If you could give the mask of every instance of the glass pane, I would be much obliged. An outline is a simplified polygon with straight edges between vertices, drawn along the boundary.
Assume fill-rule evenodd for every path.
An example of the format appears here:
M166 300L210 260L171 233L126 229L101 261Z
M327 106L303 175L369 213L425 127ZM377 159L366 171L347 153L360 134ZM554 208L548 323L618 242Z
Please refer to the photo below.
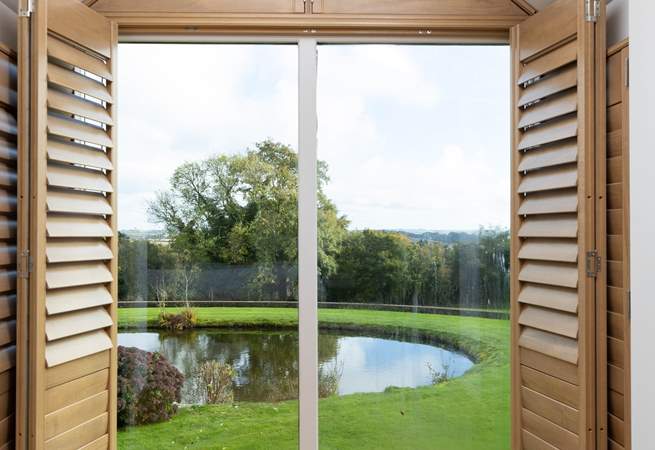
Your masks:
M298 446L297 213L297 45L120 45L119 225L120 231L119 268L119 447L124 449L261 448L261 442L278 449L294 449Z
M510 167L509 48L501 46L324 45L319 47L318 79L319 125L319 325L320 443L322 449L505 449L510 447L509 318L509 193Z

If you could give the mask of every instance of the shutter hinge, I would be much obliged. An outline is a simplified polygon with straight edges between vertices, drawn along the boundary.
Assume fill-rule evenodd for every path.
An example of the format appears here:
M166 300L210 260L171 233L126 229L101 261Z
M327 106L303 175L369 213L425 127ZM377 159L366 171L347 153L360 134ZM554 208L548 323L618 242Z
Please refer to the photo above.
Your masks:
M21 17L30 17L34 9L33 0L24 0L19 7L18 16Z
M629 84L630 80L629 81L630 73L630 58L628 57L626 57L625 62L625 75L624 73L625 79L625 86L629 88Z
M627 290L626 294L626 302L627 316L628 320L631 320L631 290Z
M592 278L596 278L598 273L600 273L601 269L601 258L599 255L597 250L587 251L586 260L586 268L587 276Z
M17 274L18 278L23 278L28 279L32 270L33 265L32 258L29 253L29 249L24 251L20 252L18 259Z
M585 0L585 20L588 22L597 22L600 15L600 0Z

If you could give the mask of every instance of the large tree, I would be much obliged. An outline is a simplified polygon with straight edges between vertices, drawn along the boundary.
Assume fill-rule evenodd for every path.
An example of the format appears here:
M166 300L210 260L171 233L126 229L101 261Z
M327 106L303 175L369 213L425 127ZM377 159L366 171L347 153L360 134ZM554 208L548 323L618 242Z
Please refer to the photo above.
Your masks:
M288 146L268 140L259 143L243 154L215 156L201 161L188 162L177 168L170 181L170 188L166 191L158 193L156 198L149 206L150 215L155 221L164 225L170 238L172 250L188 255L199 263L218 263L256 267L256 273L250 280L251 295L257 298L283 300L295 297L297 282L297 267L298 249L297 243L298 217L297 213L298 163L297 154ZM320 163L318 167L319 253L319 269L324 276L330 276L336 269L335 257L346 230L348 220L337 215L336 207L322 192L328 180L326 164Z

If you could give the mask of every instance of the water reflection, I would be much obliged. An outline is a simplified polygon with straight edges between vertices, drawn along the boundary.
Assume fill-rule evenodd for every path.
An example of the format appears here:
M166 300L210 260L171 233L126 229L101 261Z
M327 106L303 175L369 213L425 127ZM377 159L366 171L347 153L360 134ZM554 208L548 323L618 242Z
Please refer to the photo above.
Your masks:
M159 332L119 333L119 344L162 353L179 369L184 373L186 378L182 399L184 403L198 403L192 376L199 364L210 359L231 364L235 368L234 397L236 401L279 401L298 398L298 334L294 331L253 331L197 330L181 334L171 334ZM474 364L463 354L426 344L334 332L322 331L319 338L319 360L321 376L322 392L342 395L366 392L380 392L390 386L405 387L414 387L431 384L434 371L447 371L451 377L460 376Z

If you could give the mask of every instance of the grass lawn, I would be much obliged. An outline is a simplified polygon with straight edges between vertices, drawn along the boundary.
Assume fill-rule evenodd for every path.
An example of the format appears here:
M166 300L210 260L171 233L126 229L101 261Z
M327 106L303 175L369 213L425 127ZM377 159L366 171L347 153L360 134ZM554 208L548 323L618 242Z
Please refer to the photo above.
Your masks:
M476 365L463 376L439 385L416 388L392 388L383 393L357 394L320 400L320 449L351 450L373 449L442 450L507 450L510 446L509 322L504 320L397 312L328 309L319 311L320 327L349 328L357 327L387 333L402 328L446 342L476 358ZM169 422L131 428L119 432L119 449L297 449L298 409L297 400L273 404L249 403L184 408ZM297 311L293 309L265 308L221 308L195 308L200 327L291 327L297 325ZM123 330L156 326L158 309L148 309L119 309L119 324Z

